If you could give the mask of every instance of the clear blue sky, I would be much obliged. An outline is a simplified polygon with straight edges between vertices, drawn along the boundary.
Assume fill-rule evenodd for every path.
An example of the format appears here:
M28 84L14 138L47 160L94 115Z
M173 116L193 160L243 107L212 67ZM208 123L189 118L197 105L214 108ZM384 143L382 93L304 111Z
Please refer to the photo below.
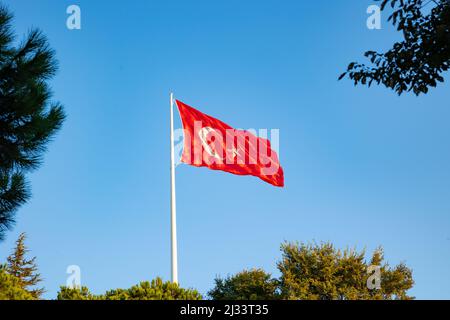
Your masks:
M60 71L52 82L54 97L65 105L68 117L64 127L49 147L43 166L29 176L33 192L33 199L18 211L16 227L0 245L0 262L10 252L19 233L27 231L29 247L36 256L48 291L45 297L55 298L58 287L66 282L68 265L80 265L83 283L97 294L111 288L126 287L157 276L170 279L169 160L169 122L168 93L172 89L179 99L238 128L280 128L280 158L285 171L286 187L280 190L253 177L243 177L184 165L177 168L179 260L180 281L183 286L197 288L203 293L212 287L214 276L238 272L244 268L261 267L277 275L276 262L280 257L279 246L285 240L312 241L330 241L342 248L349 246L371 251L381 244L385 249L387 261L393 265L403 261L413 269L416 284L411 293L419 298L450 298L450 105L449 74L445 76L447 82L423 97L399 96L384 88L355 88L350 81L336 81L350 60L362 60L362 53L369 49L386 49L400 36L383 20L383 30L368 30L366 8L372 1L237 1L111 1L16 0L4 2L15 12L14 26L21 36L32 26L40 27L47 34L60 62ZM66 27L66 7L76 2L82 9L82 30L69 31Z

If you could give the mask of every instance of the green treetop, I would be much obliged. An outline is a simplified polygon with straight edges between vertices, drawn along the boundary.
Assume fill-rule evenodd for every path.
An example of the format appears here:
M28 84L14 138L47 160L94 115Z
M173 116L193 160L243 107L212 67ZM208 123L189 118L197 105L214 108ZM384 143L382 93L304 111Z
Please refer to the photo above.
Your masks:
M261 269L254 269L250 270L245 270L236 274L223 279L218 276L215 280L215 287L207 294L214 300L274 300L279 298L278 287L277 280L272 278L270 274Z
M281 247L283 257L277 266L281 273L280 286L284 299L317 300L378 300L401 299L413 299L406 293L414 284L412 277L412 271L402 263L393 268L384 262L384 257L381 249L377 249L373 254L369 264L365 260L365 251L359 252L355 250L338 250L331 243L313 244L284 243ZM370 267L379 267L380 283L379 288L371 288L368 284L370 274Z
M29 259L26 258L26 254L30 251L25 247L25 241L26 237L25 233L21 233L16 243L16 246L13 253L7 258L6 271L17 279L17 283L25 290L29 292L34 298L39 299L44 292L44 288L35 288L42 280L40 275L35 261L36 257Z
M58 300L201 300L202 298L200 294L195 290L182 288L177 284L170 282L165 282L160 278L156 278L150 282L146 281L127 289L116 289L108 291L102 295L92 295L86 287L76 288L61 287L57 297Z

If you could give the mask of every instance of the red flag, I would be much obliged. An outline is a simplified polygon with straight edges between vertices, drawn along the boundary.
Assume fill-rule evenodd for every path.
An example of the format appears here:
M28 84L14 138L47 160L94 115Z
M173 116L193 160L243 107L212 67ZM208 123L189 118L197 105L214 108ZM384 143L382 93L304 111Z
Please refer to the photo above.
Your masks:
M199 167L204 166L214 170L220 170L239 175L253 175L275 186L284 187L284 175L278 159L277 153L271 149L271 145L269 140L259 137L248 130L242 130L234 129L228 125L221 121L205 114L189 106L178 100L176 101L181 117L184 129L184 147L181 162Z

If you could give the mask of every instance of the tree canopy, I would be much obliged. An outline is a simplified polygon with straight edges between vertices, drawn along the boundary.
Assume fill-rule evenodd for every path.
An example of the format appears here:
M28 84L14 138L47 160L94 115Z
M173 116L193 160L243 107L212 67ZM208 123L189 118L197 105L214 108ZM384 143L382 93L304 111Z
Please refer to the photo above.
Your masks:
M52 95L48 82L54 75L57 69L57 64L54 52L50 47L46 38L40 30L32 29L21 44L15 46L15 36L11 26L12 14L4 7L0 6L0 241L4 238L5 231L10 228L14 222L16 210L30 198L30 189L25 179L25 173L38 167L42 160L42 156L48 143L61 126L65 117L62 106L58 103L50 101Z
M414 299L407 294L414 284L412 277L412 272L403 262L393 268L384 262L384 256L381 248L376 250L372 255L370 260L366 261L366 251L344 250L337 249L330 243L315 244L291 243L287 242L281 245L282 257L277 266L281 275L278 279L274 278L260 269L240 272L224 279L216 278L214 288L208 293L213 300L240 300L263 299L304 300L369 300ZM372 269L379 271L379 286L369 286Z
M402 263L392 267L384 260L384 254L381 248L376 249L367 260L365 250L348 249L342 250L336 248L330 243L310 243L286 242L281 245L282 256L277 265L280 275L277 279L262 269L249 269L224 278L216 277L214 287L207 293L212 300L372 300L390 300L395 299L404 300L415 299L407 293L414 285L412 270ZM202 296L197 290L181 288L178 284L163 280L158 277L150 282L145 281L126 289L117 289L109 290L102 294L94 294L86 287L61 287L57 295L57 300L201 300ZM0 299L36 299L41 297L34 288L24 284L22 272L13 272L24 269L15 267L24 263L11 263L8 258L8 265L0 265ZM17 243L24 243L21 235ZM20 254L14 254L10 257L23 256Z
M157 278L149 282L142 282L128 289L116 289L108 291L104 294L100 295L95 295L91 293L87 287L75 288L62 287L58 293L57 298L59 300L198 300L202 299L201 295L195 290L182 288L177 284L170 282L164 282L161 278Z
M413 287L412 271L402 263L392 268L385 262L382 248L378 249L373 253L370 261L365 262L365 251L360 252L348 249L342 250L336 249L331 243L315 244L284 243L281 247L282 257L277 266L281 273L280 288L284 299L317 300L370 300L413 299L406 292ZM367 284L370 266L380 266L380 287L371 289Z
M218 276L215 280L215 287L207 294L214 300L275 300L279 298L278 285L277 280L272 278L270 274L261 269L254 269L250 270L245 270L236 274L223 279Z
M0 266L0 300L33 300L35 299L32 294L24 289L21 285L19 279L10 274L6 271L4 266Z
M368 51L364 54L370 61L370 66L356 62L349 63L347 70L338 78L341 79L347 76L357 85L359 84L371 86L373 82L384 85L400 95L405 92L412 92L417 95L428 92L430 87L436 87L439 82L444 82L443 73L450 68L450 0L381 0L381 10L385 10L389 5L393 10L388 20L403 34L403 41L396 42L391 49L383 53ZM432 6L431 11L427 6Z

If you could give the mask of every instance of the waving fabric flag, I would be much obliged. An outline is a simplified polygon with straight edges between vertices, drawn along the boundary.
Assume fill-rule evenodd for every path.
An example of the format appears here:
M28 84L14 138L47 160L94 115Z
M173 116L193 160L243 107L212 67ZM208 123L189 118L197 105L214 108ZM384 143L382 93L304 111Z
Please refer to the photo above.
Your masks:
M181 162L199 167L207 167L214 170L220 170L232 173L238 175L250 175L255 176L275 186L284 187L284 179L283 170L280 165L277 153L272 148L269 140L259 137L249 131L234 129L220 120L207 115L193 108L178 100L176 100L184 129L184 147Z

